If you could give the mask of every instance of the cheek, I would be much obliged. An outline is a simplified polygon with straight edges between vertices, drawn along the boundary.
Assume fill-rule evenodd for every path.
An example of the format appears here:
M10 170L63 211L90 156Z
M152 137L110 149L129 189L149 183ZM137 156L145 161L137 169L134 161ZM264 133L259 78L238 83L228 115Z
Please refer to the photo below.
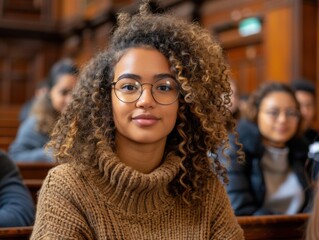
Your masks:
M264 120L262 116L258 116L257 121L258 127L261 134L261 135L266 136L268 135L271 130L271 124Z
M166 118L168 121L169 128L173 129L176 123L177 117L178 107L178 103L177 105L173 105L172 104L171 109L167 109L166 111L167 115Z
M57 92L56 91L52 91L50 95L52 104L55 110L60 111L61 99L61 98Z
M112 99L111 97L112 104L113 120L116 128L119 128L122 122L122 125L127 118L127 116L131 109L130 110L130 105L126 103L124 103L120 101L112 94Z

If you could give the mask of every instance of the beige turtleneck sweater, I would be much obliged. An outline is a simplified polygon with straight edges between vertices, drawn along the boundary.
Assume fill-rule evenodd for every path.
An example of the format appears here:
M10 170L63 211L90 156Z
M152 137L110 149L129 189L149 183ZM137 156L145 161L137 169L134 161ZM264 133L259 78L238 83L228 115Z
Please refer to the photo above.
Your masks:
M137 240L148 239L232 239L236 240L243 239L243 233L234 215L224 188L217 178L212 179L209 185L211 190L204 198L203 206L196 208L185 205L180 198L171 196L167 190L167 186L178 172L180 160L176 157L169 157L162 165L149 174L144 174L127 167L116 158L108 160L103 174L93 169L84 171L77 169L77 165L67 164L59 165L50 171L41 189L38 201L36 219L31 239L133 239Z

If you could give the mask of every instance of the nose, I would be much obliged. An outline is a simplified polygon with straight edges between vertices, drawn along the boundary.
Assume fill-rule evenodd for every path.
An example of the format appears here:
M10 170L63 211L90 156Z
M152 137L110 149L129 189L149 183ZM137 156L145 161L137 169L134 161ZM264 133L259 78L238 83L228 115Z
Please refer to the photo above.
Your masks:
M140 97L139 98L136 103L136 106L139 107L147 108L154 107L154 106L156 103L153 97L152 92L152 85L150 84L146 86L144 83L142 87L142 92Z
M280 112L278 116L277 121L282 122L288 121L287 120L288 118L287 113L283 112Z

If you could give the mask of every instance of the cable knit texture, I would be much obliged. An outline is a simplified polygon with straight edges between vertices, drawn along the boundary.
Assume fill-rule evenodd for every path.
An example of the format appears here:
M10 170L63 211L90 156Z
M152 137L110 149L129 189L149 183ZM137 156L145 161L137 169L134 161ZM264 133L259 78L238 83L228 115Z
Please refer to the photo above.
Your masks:
M209 183L210 191L204 196L204 204L196 208L185 205L179 197L173 197L166 188L178 172L180 159L174 156L168 157L162 165L149 174L143 174L125 165L114 155L107 161L103 172L96 169L81 167L70 164L61 164L50 171L44 183L39 195L36 220L31 239L134 239L138 240L147 239L243 239L243 233L230 206L224 187L215 176Z

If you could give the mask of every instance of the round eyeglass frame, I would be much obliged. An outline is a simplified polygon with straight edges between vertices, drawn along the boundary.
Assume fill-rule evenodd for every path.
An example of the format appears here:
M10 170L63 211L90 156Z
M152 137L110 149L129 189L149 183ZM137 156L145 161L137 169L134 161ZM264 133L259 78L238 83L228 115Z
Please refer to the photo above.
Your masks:
M130 103L137 102L139 100L143 93L144 89L143 90L143 85L151 85L152 87L151 95L155 102L161 105L170 105L177 101L180 95L180 86L178 82L174 79L171 79L176 83L177 91L176 97L173 101L169 103L162 103L157 100L156 99L153 94L153 88L154 84L148 83L143 83L143 84L136 80L136 81L140 86L142 90L141 90L139 94L140 94L136 100L130 101L125 101L120 98L117 93L115 86L117 83L121 81L121 80L116 81L111 83L113 89L116 97L122 102L126 103ZM154 82L160 81L161 79Z

